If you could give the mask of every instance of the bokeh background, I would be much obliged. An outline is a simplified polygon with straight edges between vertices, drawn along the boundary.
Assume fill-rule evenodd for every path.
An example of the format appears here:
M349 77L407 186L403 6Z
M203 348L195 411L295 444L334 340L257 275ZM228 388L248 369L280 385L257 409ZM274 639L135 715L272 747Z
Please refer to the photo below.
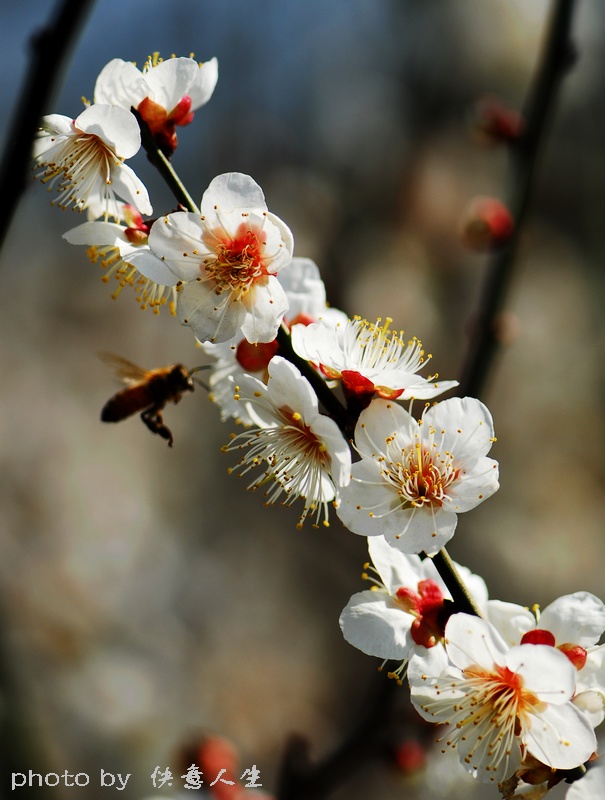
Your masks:
M124 798L149 795L153 767L172 765L177 776L179 748L203 732L225 735L239 748L242 768L257 764L265 789L272 791L287 737L294 732L309 738L314 755L326 754L346 733L376 680L376 662L343 642L337 617L353 592L360 590L366 542L334 522L329 530L295 529L295 510L263 507L261 495L244 492L245 482L226 474L231 457L218 452L230 433L201 389L165 414L176 440L172 451L135 418L118 426L101 425L98 410L117 387L95 353L112 350L144 366L201 362L190 333L167 315L142 312L127 291L115 302L82 248L70 247L60 235L79 220L50 206L47 193L32 180L2 252L0 310L0 638L5 666L0 675L3 714L24 734L31 763L43 771L90 773L89 789L56 789L49 797L99 797L99 769L132 774ZM466 206L475 195L506 194L506 151L484 146L472 134L470 120L477 97L492 91L518 107L527 95L539 54L549 2L534 1L294 0L98 0L73 53L52 111L77 116L101 68L114 56L142 63L151 52L219 58L219 83L212 99L180 133L174 165L196 198L217 173L235 170L249 173L263 186L269 205L294 231L297 255L313 257L320 266L332 304L370 319L392 316L394 326L421 338L442 378L459 376L470 321L489 259L466 250L459 233ZM573 20L578 60L564 82L540 162L510 299L511 335L484 398L495 418L502 485L496 497L462 518L449 551L455 558L486 577L492 597L543 606L560 594L585 588L603 597L605 438L603 411L605 203L605 7L580 1ZM494 790L462 781L456 763L429 755L429 768L408 778L392 765L372 761L333 797L419 800L496 797ZM0 8L0 132L6 145L26 68L29 40L52 13L49 0L23 0ZM172 199L142 154L131 163L148 184L155 210L172 209ZM2 775L2 796L8 796L10 776Z

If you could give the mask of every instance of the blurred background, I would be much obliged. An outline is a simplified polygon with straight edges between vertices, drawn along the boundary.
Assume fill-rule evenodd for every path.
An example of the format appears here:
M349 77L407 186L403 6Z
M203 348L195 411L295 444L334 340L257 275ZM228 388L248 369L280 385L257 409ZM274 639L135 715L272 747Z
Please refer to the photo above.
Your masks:
M341 741L375 682L378 662L351 648L341 637L337 618L352 593L360 590L366 540L343 529L335 516L330 530L296 529L297 509L268 508L226 469L234 460L218 450L231 433L201 389L165 414L176 441L172 450L134 418L117 426L102 426L98 412L117 386L96 353L108 349L149 368L176 362L201 363L190 333L167 315L141 311L127 290L114 302L95 265L60 236L80 219L50 206L47 193L32 179L3 250L0 322L0 642L9 673L0 677L0 706L25 732L33 765L45 772L85 772L92 776L88 789L55 789L49 796L97 797L99 769L132 774L123 798L149 795L154 766L171 766L178 780L180 748L207 731L228 737L240 751L241 769L257 764L265 790L272 791L288 735L308 736L313 754L320 757ZM389 315L409 335L421 338L442 378L459 377L473 311L489 258L468 251L459 237L465 209L475 195L506 196L507 152L480 143L469 125L476 100L487 91L518 107L525 100L539 55L549 3L516 1L310 0L98 0L72 56L52 112L77 116L101 69L114 56L142 64L152 51L219 60L219 82L212 99L180 133L173 164L196 199L220 172L238 170L252 175L265 190L269 208L287 222L295 235L296 255L313 257L322 271L331 304L371 320ZM509 303L511 335L484 398L495 418L502 489L490 501L462 517L449 553L486 579L492 597L533 605L582 588L603 596L605 440L603 408L605 205L605 8L599 3L578 2L573 24L579 59L563 84L541 158ZM410 775L378 761L353 774L334 798L420 799L497 797L495 790L461 781L457 763L428 753L429 766ZM0 132L6 145L26 68L31 36L48 20L54 1L23 0L0 9ZM172 209L174 201L141 153L130 163L148 185L155 212ZM402 709L400 737L416 736Z

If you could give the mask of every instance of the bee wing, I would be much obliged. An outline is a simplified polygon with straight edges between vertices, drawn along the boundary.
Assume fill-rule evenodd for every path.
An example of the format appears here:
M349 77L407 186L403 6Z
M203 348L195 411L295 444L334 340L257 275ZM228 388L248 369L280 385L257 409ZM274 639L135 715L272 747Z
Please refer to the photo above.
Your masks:
M98 356L114 373L122 382L129 384L137 383L146 380L149 375L149 371L116 354L108 352L99 352Z

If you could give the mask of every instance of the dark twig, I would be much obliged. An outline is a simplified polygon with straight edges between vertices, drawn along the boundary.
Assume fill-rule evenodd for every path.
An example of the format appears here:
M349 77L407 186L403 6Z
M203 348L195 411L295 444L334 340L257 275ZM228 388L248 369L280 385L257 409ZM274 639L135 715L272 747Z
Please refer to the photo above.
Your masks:
M471 614L477 616L483 616L468 589L464 583L454 563L450 557L446 549L442 548L432 559L435 566L451 594L454 606L456 612Z
M462 371L459 391L462 396L481 397L500 344L497 326L498 318L504 306L507 291L512 279L514 262L524 222L526 218L532 182L545 130L562 77L574 61L575 54L571 39L571 22L574 0L555 0L541 64L525 110L525 129L520 138L512 143L509 209L515 222L515 227L509 242L494 258L489 268L477 315L473 321L470 343Z
M20 101L13 121L9 127L10 134L0 167L0 249L3 243L17 206L30 178L29 167L34 139L41 117L49 112L53 96L79 32L94 4L94 0L62 0L57 7L54 17L45 27L32 37L31 45L32 55L28 73L20 97Z
M305 378L311 383L320 403L328 414L339 426L346 439L350 440L353 436L356 419L350 415L345 407L327 385L311 364L297 355L292 347L290 335L288 330L283 324L278 331L277 339L280 349L280 354L294 364Z
M381 674L372 683L370 695L353 728L340 745L322 761L313 762L309 752L310 748L308 741L299 736L293 736L288 743L276 796L280 800L324 800L344 782L353 778L356 770L366 765L370 757L378 758L388 752L389 736L392 732L392 723L386 719L385 712L393 706L395 697L402 689L396 681L387 679Z

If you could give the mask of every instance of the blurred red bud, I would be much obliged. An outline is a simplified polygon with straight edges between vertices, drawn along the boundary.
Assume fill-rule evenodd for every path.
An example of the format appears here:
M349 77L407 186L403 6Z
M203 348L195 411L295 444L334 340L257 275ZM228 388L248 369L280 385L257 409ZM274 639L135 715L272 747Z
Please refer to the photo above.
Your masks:
M520 112L507 106L499 97L488 95L481 98L476 105L473 123L473 129L486 143L510 143L516 141L523 135L525 128L525 121Z
M472 249L483 252L497 248L508 242L514 230L514 221L508 208L498 199L489 197L478 197L473 200L467 212L463 226L462 236L465 243Z
M414 739L410 739L399 742L395 747L394 756L396 764L400 771L406 775L411 775L423 769L426 762L426 749L421 743Z

